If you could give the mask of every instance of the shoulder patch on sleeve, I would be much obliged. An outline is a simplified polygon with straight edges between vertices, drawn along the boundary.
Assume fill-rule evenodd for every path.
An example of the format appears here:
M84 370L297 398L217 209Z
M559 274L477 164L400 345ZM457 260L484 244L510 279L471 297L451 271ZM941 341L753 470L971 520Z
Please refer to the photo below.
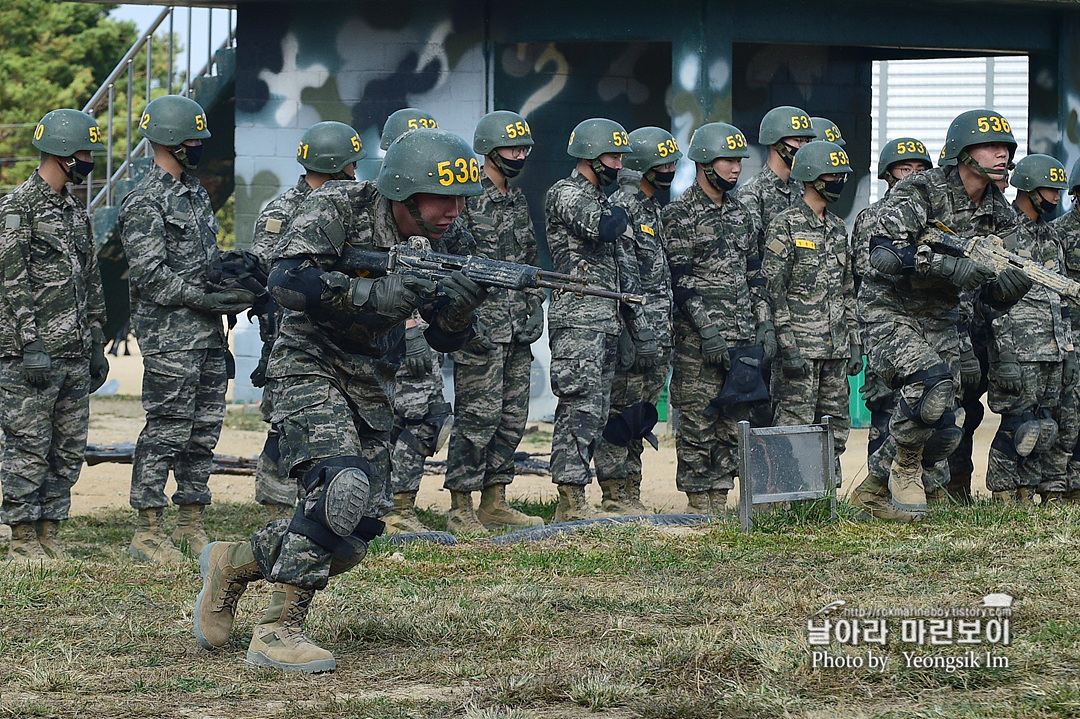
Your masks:
M777 255L782 254L786 249L786 245L778 239L774 238L768 243L767 248Z
M21 225L21 216L17 214L9 214L5 216L4 221L5 229L18 229Z
M281 232L282 226L282 220L277 218L272 218L267 220L266 227L266 231L273 234L277 234Z
M321 227L327 238L336 251L340 251L345 243L346 233L340 219L335 217L327 220L322 223Z

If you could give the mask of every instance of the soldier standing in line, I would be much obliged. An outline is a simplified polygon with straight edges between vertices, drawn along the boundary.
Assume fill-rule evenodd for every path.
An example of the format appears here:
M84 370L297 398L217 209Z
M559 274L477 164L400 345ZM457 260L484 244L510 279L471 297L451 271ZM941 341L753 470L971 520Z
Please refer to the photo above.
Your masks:
M761 120L758 140L760 144L768 148L765 163L758 174L742 185L734 195L749 212L756 228L755 244L760 258L765 254L765 234L771 221L782 211L796 205L803 191L803 184L792 179L790 175L793 158L798 149L816 137L811 120L805 111L793 106L780 106L768 111Z
M1031 503L1037 491L1045 502L1063 500L1066 490L1066 467L1076 440L1076 418L1071 401L1065 401L1077 380L1077 363L1068 308L1056 292L1037 284L1009 310L989 313L991 337L988 405L1002 417L990 449L986 482L995 499ZM1062 189L1067 187L1065 167L1058 161L1047 155L1030 154L1018 162L1010 182L1018 190L1014 206L1017 211L1017 232L1004 238L1006 250L1025 256L1055 272L1064 273L1064 258L1060 239L1055 228L1043 219L1056 211Z
M199 558L203 584L193 611L195 636L200 647L213 650L227 644L239 598L250 582L262 578L275 583L269 608L254 629L247 655L248 663L310 673L335 670L335 657L306 637L302 628L315 593L326 587L329 577L349 570L365 557L368 542L383 531L378 517L391 510L390 446L395 372L404 358L405 320L420 310L425 317L427 341L438 351L455 351L471 338L473 316L487 292L459 271L437 283L428 279L398 274L361 278L339 262L346 247L368 250L390 247L418 235L437 241L460 213L465 197L481 193L479 165L466 142L439 129L420 129L403 135L388 149L376 182L332 182L312 193L299 209L283 238L268 282L276 302L287 310L269 362L268 376L278 382L274 420L282 435L282 459L292 474L303 479L306 495L293 519L272 522L245 541L210 543Z
M226 342L221 315L238 313L251 306L255 296L243 290L207 291L207 281L213 265L220 255L216 242L218 227L207 192L189 171L197 166L202 154L202 140L210 137L203 109L194 101L181 96L163 96L146 105L138 130L153 146L154 163L123 202L119 218L121 237L130 268L131 323L144 361L142 400L147 420L137 442L133 463L130 502L138 512L138 524L128 552L135 558L162 563L182 562L184 558L173 541L188 545L197 554L208 541L203 524L204 510L211 499L208 481L225 411L226 373ZM171 500L179 507L178 525L171 539L165 532L161 518L168 503L164 490L171 466L178 487Z
M486 527L543 527L543 520L511 508L506 500L506 488L514 479L514 455L526 427L531 383L531 344L542 336L544 320L544 290L492 290L478 312L477 323L483 325L487 346L470 344L454 353L455 422L450 435L445 487L452 495L447 528L452 532L483 534ZM484 193L468 198L459 220L470 232L475 242L473 254L491 259L531 265L539 264L535 235L524 192L508 183L521 172L534 144L530 126L522 116L510 111L496 111L483 116L475 128L473 150L484 159L481 180ZM474 512L471 492L481 491L480 507Z
M71 490L82 468L88 428L90 393L103 385L109 370L104 351L105 304L88 214L67 185L82 182L93 169L92 149L103 150L98 124L89 114L63 108L47 113L36 126L32 145L41 152L41 162L32 176L0 200L0 256L3 268L3 290L0 294L0 374L4 389L0 417L4 440L0 479L3 491L2 520L13 529L9 557L20 559L64 558L65 553L58 536L61 523L69 517Z
M886 443L895 443L895 455L889 470L888 487L872 474L857 488L851 500L878 518L916 522L925 515L927 502L922 463L931 449L936 460L948 457L962 436L956 415L960 375L959 305L961 292L982 288L984 300L995 309L1007 309L1031 287L1031 281L1022 271L1008 269L999 273L966 257L941 238L943 230L963 237L1010 231L1015 225L1015 216L992 179L1004 175L1017 145L1006 120L993 110L966 111L954 120L947 135L945 159L957 158L958 165L909 175L892 189L870 230L870 264L876 273L864 278L862 287L872 286L864 306L866 334L871 347L870 360L874 372L889 386L899 386L898 410L893 412Z
M1080 160L1071 169L1068 180L1068 191L1072 195L1073 203L1071 209L1052 223L1057 232L1063 247L1066 274L1073 280L1080 281ZM1071 453L1067 467L1067 478L1066 499L1071 503L1080 503L1080 439L1070 449ZM1070 298L1067 301L1074 340L1080 335L1080 303ZM1065 400L1070 403L1074 414L1080 406L1080 383L1076 383Z
M674 137L667 131L657 127L643 127L629 133L630 144L620 176L620 191L612 197L612 205L625 208L633 234L633 254L640 290L647 298L644 308L645 326L638 331L639 336L651 332L656 338L660 353L656 360L634 356L633 342L620 342L620 356L612 387L608 423L622 415L628 424L640 424L642 402L654 410L670 373L673 342L671 278L667 262L667 245L662 221L663 201L674 178L677 162L683 155ZM595 460L597 476L604 495L602 509L616 514L639 515L648 511L641 499L643 440L632 435L624 447L601 438ZM645 427L634 427L631 434L639 435ZM623 327L624 336L630 338L630 327Z
M846 147L846 141L843 137L839 128L836 124L827 118L821 117L811 117L811 122L815 135L815 140L832 142L842 147Z
M343 123L328 121L315 124L302 135L297 152L297 161L305 170L294 187L268 203L256 220L251 250L267 268L271 267L282 234L304 200L314 190L331 180L356 180L356 163L367 155L358 134L353 128ZM255 500L267 507L270 521L292 516L300 488L297 479L290 477L280 463L279 432L271 425L262 451L259 457L255 477ZM276 334L275 328L260 324L260 331L263 347L259 363L251 377L254 387L264 387L264 395L260 407L264 421L268 424L273 413L273 383L266 381L266 367ZM282 312L278 310L276 320L280 322Z
M776 341L755 236L755 222L750 212L732 193L748 153L746 140L736 126L718 122L700 126L692 137L687 156L697 164L696 183L663 210L663 224L668 241L668 260L673 284L675 344L670 394L673 405L681 411L676 431L678 489L688 495L687 513L722 514L738 468L738 423L723 413L713 416L706 409L719 396L730 368L729 344L761 344L767 361L776 353Z
M607 417L617 355L617 342L620 330L618 300L555 291L549 311L550 373L552 391L558 398L552 437L551 472L560 494L555 520L561 522L603 516L585 502L585 488L592 480L591 464ZM623 127L610 119L594 118L580 122L570 136L567 153L578 160L571 176L555 183L547 192L545 207L547 238L555 272L573 273L583 260L587 265L586 277L590 283L612 291L635 291L636 275L624 236L629 222L625 209L612 205L602 188L616 182L624 153L629 151L629 140ZM642 333L633 338L640 356L654 359L660 354L654 336ZM638 318L632 330L646 329L640 308L633 311Z
M845 151L836 143L816 140L797 150L791 169L791 178L805 184L801 202L777 215L768 227L762 271L774 308L774 321L778 346L782 357L781 371L772 373L771 397L775 406L774 425L781 426L812 424L830 415L834 438L836 483L841 483L840 462L850 431L849 389L847 377L856 375L862 370L862 352L855 320L854 282L846 228L842 219L828 211L828 204L838 201L851 171Z

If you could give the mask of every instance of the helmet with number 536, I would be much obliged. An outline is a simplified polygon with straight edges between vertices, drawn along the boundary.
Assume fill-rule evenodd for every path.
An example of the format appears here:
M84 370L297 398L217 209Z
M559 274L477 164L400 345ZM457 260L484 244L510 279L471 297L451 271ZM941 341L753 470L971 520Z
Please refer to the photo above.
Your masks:
M394 141L387 150L376 183L379 193L392 200L403 201L418 193L454 196L476 196L482 194L479 165L470 147L461 137L440 129L421 128L404 134Z
M1015 152L1017 145L1009 124L1000 114L991 109L978 109L963 112L953 120L948 131L944 148L940 160L963 159L961 155L966 148L978 144L998 142L1010 146L1010 160Z

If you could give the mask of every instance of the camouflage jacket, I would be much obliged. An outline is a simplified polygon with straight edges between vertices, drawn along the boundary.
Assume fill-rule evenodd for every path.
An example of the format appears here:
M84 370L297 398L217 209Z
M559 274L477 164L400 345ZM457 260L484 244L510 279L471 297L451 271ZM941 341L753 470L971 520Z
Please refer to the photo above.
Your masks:
M0 296L0 357L21 357L25 345L41 338L50 357L89 358L93 339L104 341L102 330L105 319L105 308L96 254L88 217L84 207L68 192L58 193L34 171L32 176L0 201L0 254L3 264L3 290Z
M306 180L306 176L301 175L296 185L269 202L262 211L256 220L252 242L251 251L257 255L269 269L283 234L302 203L313 190Z
M667 262L667 243L664 232L662 216L663 208L655 198L648 197L640 188L640 180L636 178L637 182L633 185L625 184L611 197L612 204L624 208L629 216L634 238L632 249L638 274L638 289L648 297L643 311L646 324L653 330L661 347L673 346L672 325L672 290L670 273Z
M589 265L585 276L591 284L610 291L636 291L636 272L628 252L629 240L624 237L614 242L604 242L599 239L598 228L601 217L610 211L611 203L601 188L595 186L575 169L570 177L558 181L547 191L545 207L547 241L555 272L572 273L582 259ZM617 300L554 291L548 314L549 328L570 328L589 329L614 335L620 333ZM637 317L644 317L640 307L632 309Z
M785 183L768 165L764 165L760 172L736 190L735 196L747 209L754 220L756 229L754 238L759 257L764 256L765 246L765 234L770 223L781 212L793 206L801 199L804 189L802 183L790 179Z
M482 175L483 194L467 198L465 207L458 220L470 231L474 243L472 253L486 258L523 264L538 265L538 255L535 234L526 198L522 190L510 185L506 194L501 193L486 175ZM544 290L536 289L521 291L490 288L485 301L477 313L489 339L499 343L508 343L521 333L530 315L544 302Z
M859 343L854 311L854 285L845 224L840 218L826 210L824 218L819 218L805 201L779 214L769 225L762 271L773 305L778 344L781 349L797 348L806 359L847 359L851 342Z
M1024 297L1005 313L994 313L991 323L994 345L998 353L1013 351L1021 362L1058 362L1064 359L1066 347L1072 343L1072 328L1063 315L1065 305L1058 293L1035 283ZM1064 273L1064 258L1058 231L1048 223L1032 221L1017 208L1017 233L1004 238L1007 249L1023 256L1027 256L1054 272Z
M119 218L121 238L129 266L129 283L132 327L142 354L152 354L173 351L225 347L225 338L221 316L194 310L183 304L184 298L203 293L213 264L219 255L216 239L218 228L208 194L196 178L184 172L179 181L157 165L152 166L122 203Z
M678 311L674 315L675 344L689 337L696 340L700 326L716 323L729 344L754 341L757 323L768 318L767 296L760 270L760 262L753 242L755 223L747 209L730 192L724 195L723 204L717 205L696 182L678 198L664 208L663 221L668 244L668 261L672 277L674 301Z
M875 220L867 229L870 237L887 237L899 248L910 247L916 250L915 273L894 278L876 274L864 277L860 291L867 286L865 309L869 313L882 309L888 312L900 312L910 317L944 318L953 313L959 322L960 290L947 279L929 274L935 236L926 237L927 229L939 223L963 238L993 233L1004 237L1015 232L1016 220L1015 213L999 189L991 183L978 203L970 199L954 166L913 173L899 181L884 200Z
M1053 221L1052 225L1056 231L1063 249L1066 272L1071 279L1080 281L1080 203L1075 203L1067 213ZM1080 336L1080 303L1068 298L1071 322L1074 330L1074 338Z

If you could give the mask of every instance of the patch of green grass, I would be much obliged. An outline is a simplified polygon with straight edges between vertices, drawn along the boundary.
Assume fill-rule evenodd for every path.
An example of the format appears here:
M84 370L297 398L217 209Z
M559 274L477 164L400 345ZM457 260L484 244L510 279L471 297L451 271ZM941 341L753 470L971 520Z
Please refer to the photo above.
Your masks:
M268 426L262 419L262 415L257 405L247 404L243 405L231 405L227 407L223 425L232 429L260 432L267 432Z

